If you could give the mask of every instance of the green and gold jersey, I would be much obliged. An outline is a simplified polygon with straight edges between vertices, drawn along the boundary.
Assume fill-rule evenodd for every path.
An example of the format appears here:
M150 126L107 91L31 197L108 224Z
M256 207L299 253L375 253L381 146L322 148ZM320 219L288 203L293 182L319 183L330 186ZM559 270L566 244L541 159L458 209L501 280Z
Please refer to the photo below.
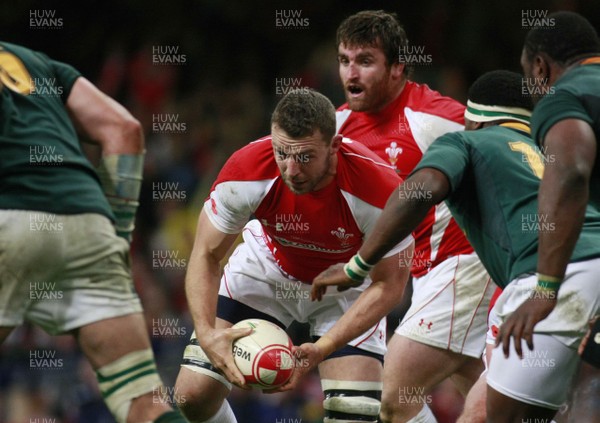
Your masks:
M506 123L478 130L449 133L437 139L430 147L414 171L424 168L434 168L445 174L450 182L451 190L446 202L453 216L462 229L496 284L503 287L520 275L535 272L537 263L538 232L555 230L554 224L538 214L537 194L544 169L543 157L529 135L529 127L518 123ZM578 261L593 257L600 257L600 213L589 210L583 230L571 261Z
M584 61L576 67L567 71L554 85L551 92L538 102L534 110L532 118L532 128L533 138L539 145L543 145L543 140L552 126L560 121L567 119L576 119L586 121L592 128L596 138L596 155L595 166L592 172L590 183L590 192L589 203L600 212L600 57L594 57Z
M52 60L43 54L12 44L0 41L0 209L33 210L61 214L98 213L113 219L110 207L104 195L95 171L83 153L65 105L73 85L80 74L71 66Z

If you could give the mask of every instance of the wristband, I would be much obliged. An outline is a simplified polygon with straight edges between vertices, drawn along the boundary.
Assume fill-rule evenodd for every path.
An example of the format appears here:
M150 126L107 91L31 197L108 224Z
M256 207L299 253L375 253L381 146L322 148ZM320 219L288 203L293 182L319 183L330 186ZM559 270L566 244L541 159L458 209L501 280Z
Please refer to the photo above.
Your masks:
M348 277L354 281L362 283L374 266L367 263L362 259L358 253L352 257L349 262L345 264L343 268L345 273Z
M558 291L562 282L563 278L556 277L542 274L537 272L538 281L537 282L536 289L546 291Z

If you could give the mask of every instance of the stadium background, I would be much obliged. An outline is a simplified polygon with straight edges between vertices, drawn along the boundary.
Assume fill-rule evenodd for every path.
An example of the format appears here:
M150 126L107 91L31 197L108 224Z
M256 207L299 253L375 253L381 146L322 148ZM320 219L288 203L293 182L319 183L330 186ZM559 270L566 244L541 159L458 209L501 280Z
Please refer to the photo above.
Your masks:
M55 59L71 63L104 91L125 105L144 124L147 146L144 183L132 252L135 283L146 310L147 322L160 371L168 387L173 385L181 356L192 329L183 289L183 279L193 239L197 214L213 180L228 155L246 143L268 133L270 113L281 95L292 87L309 86L320 90L340 106L344 96L338 80L335 48L335 29L344 17L363 9L383 9L396 12L411 41L427 59L416 66L413 78L463 102L470 83L483 72L499 68L520 71L519 60L523 39L527 31L522 19L527 10L547 11L570 10L580 12L600 29L600 2L579 0L529 1L425 0L417 2L361 1L222 1L212 0L149 2L139 0L70 2L26 0L0 3L0 39L41 50ZM51 338L40 330L27 325L15 331L0 349L0 423L99 423L112 421L100 398L93 373L69 336ZM272 396L234 391L230 399L240 423L315 422L321 419L321 389L315 375L307 377L296 391ZM462 399L447 383L424 401L430 402L441 423L453 422L462 408ZM52 357L44 366L32 365L31 357ZM306 332L300 324L291 329L301 341ZM404 307L399 306L389 324L394 327ZM162 396L167 398L174 393L168 389ZM92 159L98 151L87 149ZM294 24L285 24L291 16Z

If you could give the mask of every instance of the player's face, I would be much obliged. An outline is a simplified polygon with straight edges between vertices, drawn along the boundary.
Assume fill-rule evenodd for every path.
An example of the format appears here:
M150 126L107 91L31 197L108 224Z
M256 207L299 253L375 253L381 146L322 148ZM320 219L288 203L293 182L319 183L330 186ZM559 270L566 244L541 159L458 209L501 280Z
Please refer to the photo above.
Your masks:
M350 109L354 111L371 112L377 112L396 97L398 93L396 89L398 80L402 73L403 67L399 63L387 67L385 55L380 48L368 46L364 47L348 47L342 43L338 47L339 74L344 88L346 100Z
M532 101L535 105L543 97L543 93L548 91L550 82L547 77L544 77L543 68L544 63L539 60L537 65L531 60L529 60L525 49L523 49L520 60L521 65L525 79L526 87L523 88L531 95Z
M274 156L284 182L294 194L305 194L323 188L334 179L337 162L334 158L339 148L341 137L337 136L329 143L324 138L320 131L316 131L311 135L303 138L295 139L288 136L286 132L274 125L272 129L272 144L274 152Z

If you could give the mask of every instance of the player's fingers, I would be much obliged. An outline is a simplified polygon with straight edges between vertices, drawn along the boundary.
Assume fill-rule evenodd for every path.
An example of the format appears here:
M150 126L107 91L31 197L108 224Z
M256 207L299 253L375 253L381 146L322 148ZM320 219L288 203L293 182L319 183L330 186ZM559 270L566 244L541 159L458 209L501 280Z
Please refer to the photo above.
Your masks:
M502 324L499 331L498 335L496 339L496 346L501 345L504 354L507 359L509 357L510 349L510 342L512 322L508 320Z
M535 324L531 318L527 322L523 331L523 338L526 342L527 345L530 351L533 351L534 347L533 340L533 331Z
M250 389L245 384L245 379L244 377L235 364L232 357L230 360L224 359L219 367L218 367L224 375L228 381L237 386L243 389Z
M228 329L228 333L230 338L232 341L242 337L250 335L253 331L253 329L249 327L248 328L244 328Z
M314 286L313 284L313 287L311 291L311 297L312 301L321 301L323 296L326 291L327 288L324 286Z
M513 327L512 333L514 344L514 348L519 358L523 359L522 349L522 345L523 331L524 327L522 323L518 320Z

